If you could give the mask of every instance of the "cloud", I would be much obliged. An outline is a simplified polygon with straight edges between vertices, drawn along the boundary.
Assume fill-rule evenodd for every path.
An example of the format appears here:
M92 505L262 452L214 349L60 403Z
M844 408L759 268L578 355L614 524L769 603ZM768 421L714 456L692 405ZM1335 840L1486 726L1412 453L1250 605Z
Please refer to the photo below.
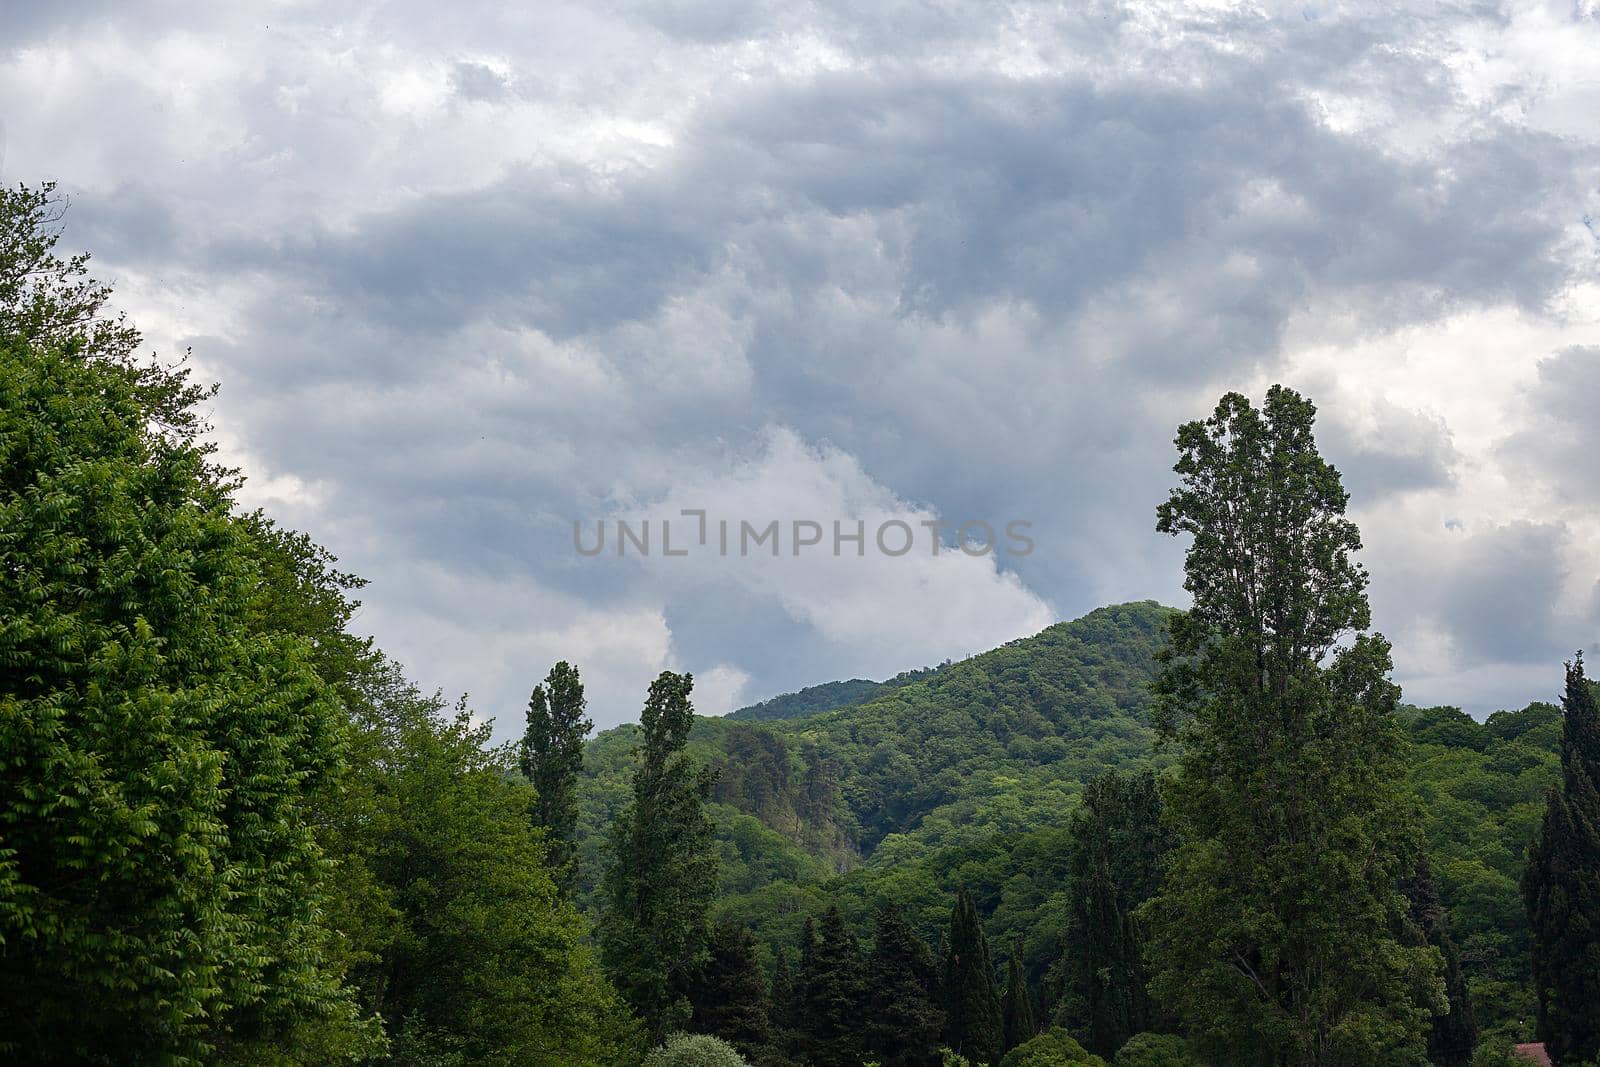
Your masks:
M1 16L0 100L9 180L60 177L74 196L68 242L88 246L158 350L194 348L199 369L225 383L214 412L225 450L256 477L251 493L372 578L365 618L426 682L475 690L485 711L516 719L527 687L557 657L592 661L599 722L631 718L654 670L695 670L708 708L850 674L881 675L974 650L1113 599L1181 599L1181 544L1154 535L1153 510L1171 482L1173 428L1208 411L1221 391L1287 381L1319 401L1324 448L1344 471L1368 544L1379 623L1396 639L1403 683L1477 710L1526 684L1583 619L1600 574L1591 421L1582 409L1600 336L1599 244L1582 220L1600 213L1600 148L1588 116L1600 25L1586 9L1445 5L1409 12L1346 5L1231 8L1175 3L852 5L617 3L288 5L79 4ZM775 567L674 560L592 566L570 550L572 518L652 514L695 498L746 513L1026 518L1038 548L1022 559L778 560Z

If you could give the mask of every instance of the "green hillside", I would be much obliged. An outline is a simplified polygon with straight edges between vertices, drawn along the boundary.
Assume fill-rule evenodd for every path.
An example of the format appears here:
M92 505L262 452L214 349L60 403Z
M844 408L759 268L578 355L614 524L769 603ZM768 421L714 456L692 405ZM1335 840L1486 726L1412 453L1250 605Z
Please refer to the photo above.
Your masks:
M1068 904L1062 889L1073 842L1066 826L1085 782L1105 770L1164 765L1148 720L1149 687L1170 609L1151 601L1106 607L985 653L922 673L913 681L881 688L859 703L781 719L697 718L688 747L697 760L717 771L712 803L722 860L717 910L756 929L768 965L777 947L795 947L804 918L837 901L852 923L865 927L878 900L894 900L929 942L938 940L957 887L971 891L996 944L1020 938L1029 975L1049 995ZM1530 939L1515 884L1524 849L1536 828L1544 791L1556 778L1559 712L1546 704L1477 722L1454 708L1408 709L1405 720L1413 741L1411 784L1422 803L1430 855L1484 1022L1508 1027L1532 1009L1526 979ZM581 891L587 900L609 856L603 830L625 800L638 728L629 724L600 734L587 745L581 803Z

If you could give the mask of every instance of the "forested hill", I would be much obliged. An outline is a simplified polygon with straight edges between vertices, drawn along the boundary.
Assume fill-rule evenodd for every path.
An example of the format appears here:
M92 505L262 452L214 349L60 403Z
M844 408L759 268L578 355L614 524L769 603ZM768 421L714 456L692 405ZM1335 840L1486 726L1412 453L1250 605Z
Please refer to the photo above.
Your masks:
M841 707L859 703L878 694L882 684L862 678L842 681L829 682L803 688L797 692L780 694L767 700L732 711L725 717L731 720L780 720L828 711Z
M835 902L863 929L877 900L894 900L930 942L941 937L957 887L973 893L994 943L1022 942L1029 977L1049 994L1048 972L1060 952L1067 904L1062 889L1072 844L1068 821L1086 781L1104 771L1159 763L1148 718L1149 688L1170 608L1146 601L1107 607L974 657L878 686L861 702L778 720L696 719L689 751L717 774L712 796L720 863L717 912L754 928L767 966L776 947L796 948L801 920ZM1511 1034L1532 1009L1527 980L1529 934L1515 885L1524 849L1536 826L1545 789L1555 780L1559 711L1537 704L1478 723L1453 708L1407 709L1411 786L1423 808L1428 846L1483 1022ZM588 743L581 792L581 896L587 901L609 857L605 829L627 798L637 726L606 731Z
M1105 769L1130 765L1149 757L1148 688L1169 610L1151 601L1107 607L971 658L891 680L863 703L771 722L697 718L690 742L691 752L718 774L713 794L722 852L721 894L730 904L773 885L814 885L855 867L896 865L901 876L937 853L1063 824L1084 781ZM587 746L582 794L581 884L592 890L607 859L603 831L626 798L638 728L630 724L597 735Z

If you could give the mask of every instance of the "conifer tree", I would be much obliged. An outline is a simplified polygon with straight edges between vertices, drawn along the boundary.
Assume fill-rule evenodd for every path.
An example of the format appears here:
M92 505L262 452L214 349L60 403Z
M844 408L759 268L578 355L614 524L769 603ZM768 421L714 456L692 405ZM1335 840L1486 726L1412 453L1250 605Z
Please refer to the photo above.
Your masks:
M898 908L885 902L876 913L875 941L868 965L868 986L872 1003L870 1049L882 1067L920 1067L939 1063L939 1040L943 1024L942 1011L933 993L936 983L935 964L927 945L909 928Z
M1236 1062L1312 1067L1336 1064L1404 1062L1422 1055L1431 1014L1443 1002L1442 961L1433 947L1401 941L1406 904L1397 887L1407 859L1419 849L1416 822L1403 793L1402 743L1388 641L1371 632L1366 573L1352 556L1362 546L1358 529L1344 517L1348 498L1337 471L1316 452L1313 405L1291 390L1274 385L1260 410L1236 392L1223 397L1211 418L1179 428L1179 486L1159 509L1159 531L1193 536L1184 567L1193 609L1174 619L1157 686L1156 724L1182 750L1171 796L1185 833L1149 910L1156 968L1153 992L1178 1011L1192 1032Z
M947 1046L976 1064L994 1064L1002 1054L1003 1024L990 951L971 895L962 887L952 912L944 974L945 1018L945 1041Z
M798 1019L796 978L787 949L779 949L774 967L769 1000L769 1020L774 1048L782 1052L792 1052L797 1040Z
M1087 1048L1109 1058L1134 1034L1155 1029L1154 1013L1147 989L1149 978L1142 929L1135 910L1159 891L1165 859L1172 846L1172 834L1165 821L1158 785L1152 771L1129 775L1106 772L1087 784L1082 804L1070 820L1074 845L1068 868L1068 930L1064 952L1053 972L1064 993L1057 1019L1082 1037Z
M575 877L575 831L578 817L577 782L582 772L584 738L593 724L585 715L586 700L578 669L562 660L553 666L543 683L532 690L526 717L526 728L519 752L520 770L537 791L534 821L545 832L550 870L559 889L570 898Z
M1533 932L1534 979L1539 1005L1537 1033L1556 1064L1588 1064L1600 1055L1600 717L1593 688L1585 677L1581 652L1567 667L1561 744L1562 776L1561 787L1550 792L1540 832L1530 850L1522 882L1523 897Z
M1439 951L1444 962L1445 1002L1443 1011L1435 1010L1427 1041L1427 1060L1436 1067L1467 1067L1474 1055L1478 1041L1478 1026L1465 976L1461 969L1458 950L1447 929L1444 910L1427 855L1423 852L1415 858L1414 871L1401 883L1401 890L1410 904L1411 938L1412 942L1431 945Z
M691 1028L693 1032L713 1035L729 1043L748 1059L754 1061L769 1055L774 1044L770 1018L770 1005L757 959L755 935L746 927L725 921L714 925L707 963L696 985L694 1012Z
M1034 1018L1031 998L1023 965L1020 941L1013 941L1008 968L1007 984L1002 1008L1003 1026L1003 1051L1009 1051L1034 1037L1037 1031Z
M614 860L603 885L605 908L599 932L602 960L615 985L642 1018L653 1041L682 1028L693 1012L688 995L706 957L708 908L717 883L717 859L712 840L712 826L705 808L712 780L683 752L694 715L689 699L693 676L663 672L652 684L641 717L642 753L634 774L632 798L611 828Z
M803 950L800 984L801 1004L800 1021L802 1059L815 1067L858 1067L866 1053L863 1002L865 994L864 967L859 947L845 924L836 903L828 908L814 934L809 928Z

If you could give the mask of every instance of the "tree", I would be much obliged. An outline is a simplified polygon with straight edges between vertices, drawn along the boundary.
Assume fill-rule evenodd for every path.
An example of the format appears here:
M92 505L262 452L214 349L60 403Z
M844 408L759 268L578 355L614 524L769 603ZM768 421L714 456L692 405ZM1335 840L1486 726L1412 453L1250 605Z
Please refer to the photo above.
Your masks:
M1427 855L1423 853L1415 856L1414 869L1401 883L1401 889L1410 906L1408 931L1413 943L1432 945L1439 951L1444 962L1445 1010L1434 1013L1427 1040L1427 1060L1436 1067L1467 1067L1473 1058L1478 1042L1479 1030L1466 978L1461 968L1459 952L1446 927L1445 915Z
M802 1006L800 1016L802 1058L814 1067L858 1067L866 1052L867 1041L863 1026L864 968L859 947L845 924L837 904L829 906L815 932L803 942L799 985Z
M615 820L612 830L613 861L603 887L605 910L600 930L601 956L614 983L645 1022L653 1041L682 1028L692 1012L689 994L707 955L707 910L717 885L717 858L712 843L712 826L704 806L711 787L711 778L683 751L692 722L692 675L663 672L651 685L641 718L643 748L633 778L633 798Z
M714 926L706 965L696 985L692 1025L694 1032L713 1035L735 1047L746 1059L757 1060L769 1054L774 1044L767 993L757 959L754 934L746 927L725 921Z
M643 1067L748 1067L746 1060L729 1044L711 1035L678 1033L669 1036L661 1047L652 1051L645 1059Z
M869 988L873 1007L870 1018L869 1050L884 1067L926 1067L939 1062L939 1039L943 1023L942 1012L933 994L936 977L933 958L926 944L913 932L896 906L885 902L877 909L874 944L867 966Z
M1002 1051L1003 1025L990 950L970 894L962 888L952 912L944 977L945 1009L945 1041L950 1048L978 1064L992 1064L998 1060Z
M1034 1037L1037 1031L1034 1018L1032 1003L1022 959L1020 941L1014 941L1009 961L1007 982L1002 1008L1003 1030L1003 1050L1008 1051Z
M575 832L578 816L577 781L582 772L584 738L593 724L586 718L584 690L577 668L562 660L553 666L542 685L536 685L531 694L526 719L526 728L519 752L520 772L536 789L535 822L545 833L550 867L560 890L570 898L575 878Z
M1085 1045L1102 1056L1112 1056L1132 1035L1152 1029L1155 1015L1148 993L1149 971L1145 956L1144 933L1135 912L1160 889L1164 865L1173 843L1153 771L1129 775L1108 772L1087 783L1081 805L1069 821L1074 843L1068 866L1068 935L1054 974L1065 995L1057 1018L1085 1034Z
M1182 426L1177 436L1179 486L1157 512L1160 532L1192 535L1185 570L1194 607L1174 620L1156 691L1158 728L1182 748L1171 796L1184 833L1160 895L1148 905L1156 957L1155 994L1179 1011L1190 1030L1240 1063L1311 1065L1391 1063L1420 1056L1431 1010L1444 1004L1438 952L1400 937L1407 907L1397 888L1407 858L1418 851L1411 813L1401 797L1402 745L1388 644L1370 626L1366 573L1352 558L1361 545L1338 474L1316 451L1313 405L1291 390L1275 385L1259 412L1239 393L1223 397L1211 419Z
M1001 1067L1106 1067L1106 1063L1101 1057L1089 1052L1064 1029L1054 1028L1033 1038L1007 1053L999 1062Z
M363 806L354 855L363 857L392 916L378 931L371 964L353 972L366 996L396 1034L410 1030L412 1046L435 1055L454 1054L469 1063L604 1067L635 1053L633 1024L624 1005L601 976L585 940L584 922L558 892L543 862L543 835L526 819L532 789L516 781L504 750L488 748L490 726L474 724L463 703L451 710L439 696L423 694L386 661L360 682L364 700L354 706L374 764L363 759L352 771L372 784L372 802Z
M151 1060L214 1062L312 1023L323 1028L324 1051L343 1057L366 1047L366 1032L328 959L329 936L320 919L324 865L299 798L340 773L344 741L335 696L316 674L305 642L253 626L252 592L260 576L249 538L232 516L228 488L190 436L156 424L164 414L181 424L188 412L154 407L153 396L183 395L177 385L84 353L96 330L73 335L59 322L33 339L0 336L0 661L0 752L0 1042L27 1063ZM24 309L7 306L7 329L31 329L50 314L45 294ZM16 236L8 219L0 245Z
M787 949L779 949L775 962L769 1000L769 1022L775 1048L782 1051L791 1051L798 1039L799 1018L797 985Z
M1586 680L1581 652L1567 667L1561 742L1562 778L1560 788L1549 792L1541 828L1529 854L1522 882L1523 899L1534 934L1533 969L1539 1007L1537 1032L1556 1064L1587 1063L1600 1056L1600 717L1592 684Z

